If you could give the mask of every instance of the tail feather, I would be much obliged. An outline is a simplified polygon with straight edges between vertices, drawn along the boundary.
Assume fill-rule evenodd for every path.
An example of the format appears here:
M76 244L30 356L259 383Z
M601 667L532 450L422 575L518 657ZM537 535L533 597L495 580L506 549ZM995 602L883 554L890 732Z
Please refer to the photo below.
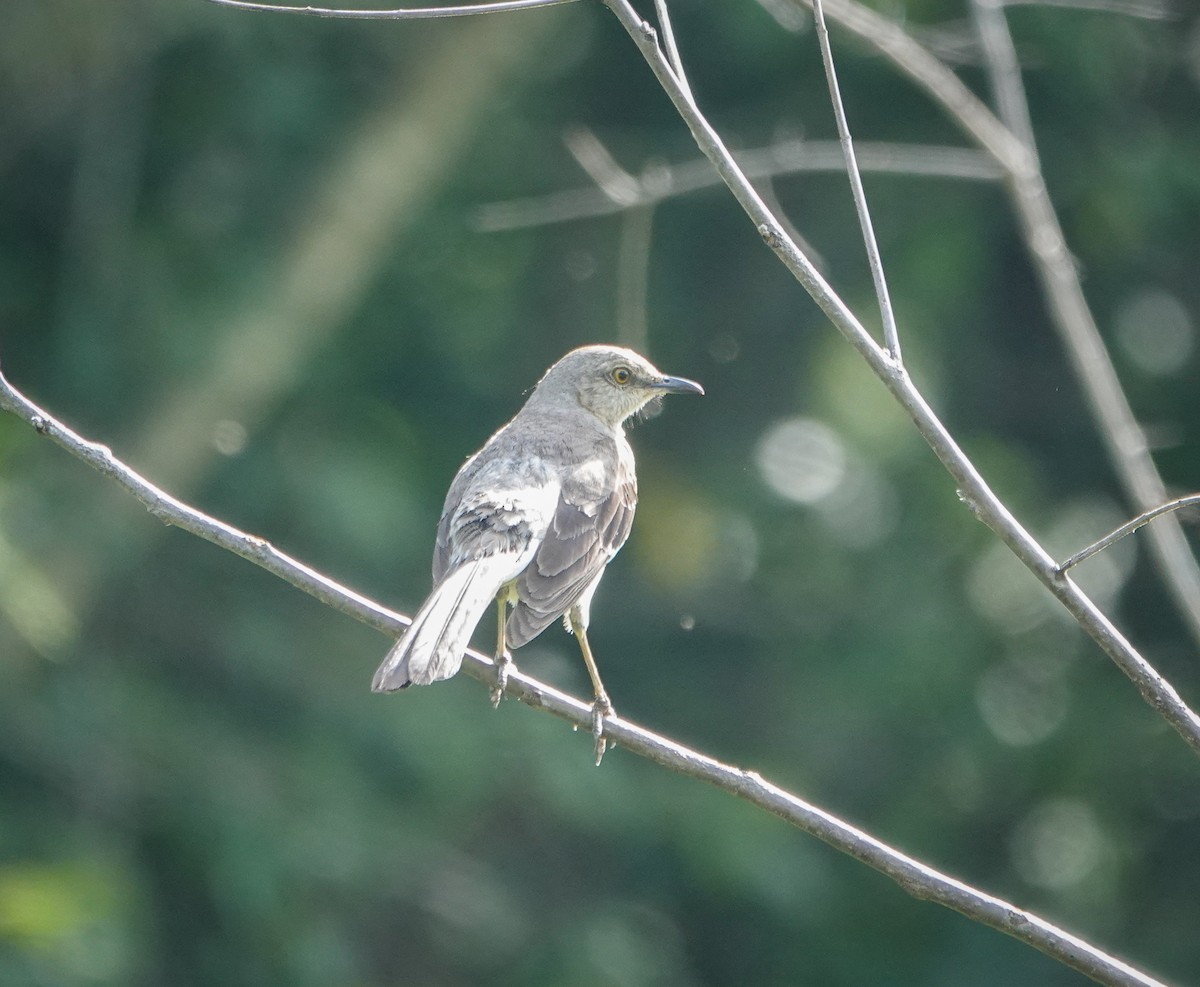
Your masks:
M421 685L453 676L460 668L463 656L475 627L500 589L502 575L497 572L497 556L468 562L447 574L422 605L410 626L389 652L373 677L372 690L378 692L394 691L415 683ZM506 569L512 563L500 560Z

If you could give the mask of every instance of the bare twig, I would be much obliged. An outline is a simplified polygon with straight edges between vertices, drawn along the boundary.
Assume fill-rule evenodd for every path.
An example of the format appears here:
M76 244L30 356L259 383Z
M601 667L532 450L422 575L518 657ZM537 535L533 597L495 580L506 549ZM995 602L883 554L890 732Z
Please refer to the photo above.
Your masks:
M836 72L821 0L814 0L813 9L818 39L848 177L873 280L887 347L893 360L901 363L901 346L886 279L854 149Z
M1200 493L1178 498L1144 513L1117 528L1096 542L1070 557L1058 566L1058 570L1061 574L1097 554L1149 522L1164 515L1181 509L1200 504Z
M662 35L665 52L674 70L678 80L688 100L694 101L690 85L680 57L666 0L654 0L656 13Z
M636 200L627 204L615 201L606 191L591 186L526 198L486 204L479 208L476 217L477 228L487 232L536 226L613 214L634 206L649 205L723 184L706 158L662 167L654 189L641 182ZM857 145L858 164L863 172L976 181L996 181L1005 175L991 156L972 149L948 147L862 142ZM736 152L736 160L746 177L757 180L804 172L844 170L844 159L839 142L793 140Z
M242 9L278 13L291 13L328 18L367 19L429 19L533 9L567 3L573 0L493 0L484 3L441 7L409 8L396 8L385 10L326 8L310 6L292 6L253 2L246 0L208 0L215 4Z
M1034 154L1036 143L1015 46L1007 28L1001 0L970 0L972 16L984 53L984 66L987 72L1000 118L1008 129Z
M876 342L783 229L741 170L705 117L683 93L651 29L626 0L604 0L635 43L696 140L768 244L842 334L855 347L913 421L917 429L956 482L962 499L1059 601L1136 686L1144 699L1174 727L1196 754L1200 755L1200 718L1118 630L1084 592L1058 571L1057 564L996 496L905 372Z
M908 856L832 814L768 782L756 773L725 764L614 715L605 721L606 735L621 747L676 772L706 782L763 809L888 876L914 897L931 900L1027 943L1100 982L1115 985L1162 987L1159 981L1030 912L998 899ZM272 547L267 541L239 530L193 508L161 490L116 458L108 448L83 438L22 395L0 373L0 408L15 414L58 445L119 484L163 522L181 528L262 567L337 610L391 635L397 633L409 621ZM528 705L590 730L592 707L514 669L507 673L506 692ZM496 669L491 659L469 650L463 668L467 674L491 687L496 685Z

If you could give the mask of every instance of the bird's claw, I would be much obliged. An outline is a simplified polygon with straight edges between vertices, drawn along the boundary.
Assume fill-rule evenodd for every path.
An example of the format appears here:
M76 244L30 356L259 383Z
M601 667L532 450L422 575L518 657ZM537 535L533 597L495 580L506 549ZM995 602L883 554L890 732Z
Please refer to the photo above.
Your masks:
M491 703L494 709L498 707L505 693L507 687L509 672L513 664L511 654L505 651L495 657L494 662L496 669L496 682L491 691L490 696Z
M596 697L592 707L592 733L595 740L595 764L599 766L609 745L604 732L604 717L615 715L615 710L606 693L600 693Z

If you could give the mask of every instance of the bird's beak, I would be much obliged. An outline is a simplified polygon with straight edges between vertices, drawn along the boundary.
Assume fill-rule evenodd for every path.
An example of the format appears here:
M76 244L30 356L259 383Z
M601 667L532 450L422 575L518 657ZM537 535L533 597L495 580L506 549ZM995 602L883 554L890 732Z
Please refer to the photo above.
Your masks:
M703 387L697 382L685 378L665 376L651 385L652 389L673 393L690 393L701 395L705 393Z

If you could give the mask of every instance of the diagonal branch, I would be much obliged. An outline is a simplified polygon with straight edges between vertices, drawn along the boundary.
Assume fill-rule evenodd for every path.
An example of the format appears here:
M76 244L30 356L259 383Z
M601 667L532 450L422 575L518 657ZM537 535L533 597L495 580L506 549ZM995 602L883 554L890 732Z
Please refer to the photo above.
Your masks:
M834 815L770 783L757 774L716 760L617 716L605 720L605 734L619 746L678 773L701 780L765 810L891 878L914 897L928 899L1014 937L1104 984L1164 987L1159 981L1036 915L986 893L914 859ZM162 491L115 457L107 447L87 440L30 401L0 374L0 409L11 412L71 454L118 483L163 522L181 528L262 567L337 610L391 635L407 624L408 619L381 606L274 548L270 543L208 516ZM592 707L532 678L513 670L508 673L507 692L524 703L584 728L591 728ZM493 687L496 683L495 665L483 655L469 650L463 668L468 675Z
M1146 702L1170 723L1196 754L1200 756L1200 718L1079 587L1058 570L1057 564L998 498L911 381L906 371L875 341L786 232L747 179L711 125L680 86L650 27L626 0L604 0L636 45L703 151L710 160L767 243L842 334L854 346L904 410L958 486L959 496L1061 603L1088 634L1136 686Z
M970 0L972 18L982 46L984 66L987 72L1000 118L1006 126L1032 153L1036 153L1036 142L1015 45L1008 30L1001 0Z
M839 136L845 159L845 169L849 179L878 302L887 347L893 360L901 363L901 345L885 274L869 210L842 100L821 0L814 0L813 7L817 35Z

